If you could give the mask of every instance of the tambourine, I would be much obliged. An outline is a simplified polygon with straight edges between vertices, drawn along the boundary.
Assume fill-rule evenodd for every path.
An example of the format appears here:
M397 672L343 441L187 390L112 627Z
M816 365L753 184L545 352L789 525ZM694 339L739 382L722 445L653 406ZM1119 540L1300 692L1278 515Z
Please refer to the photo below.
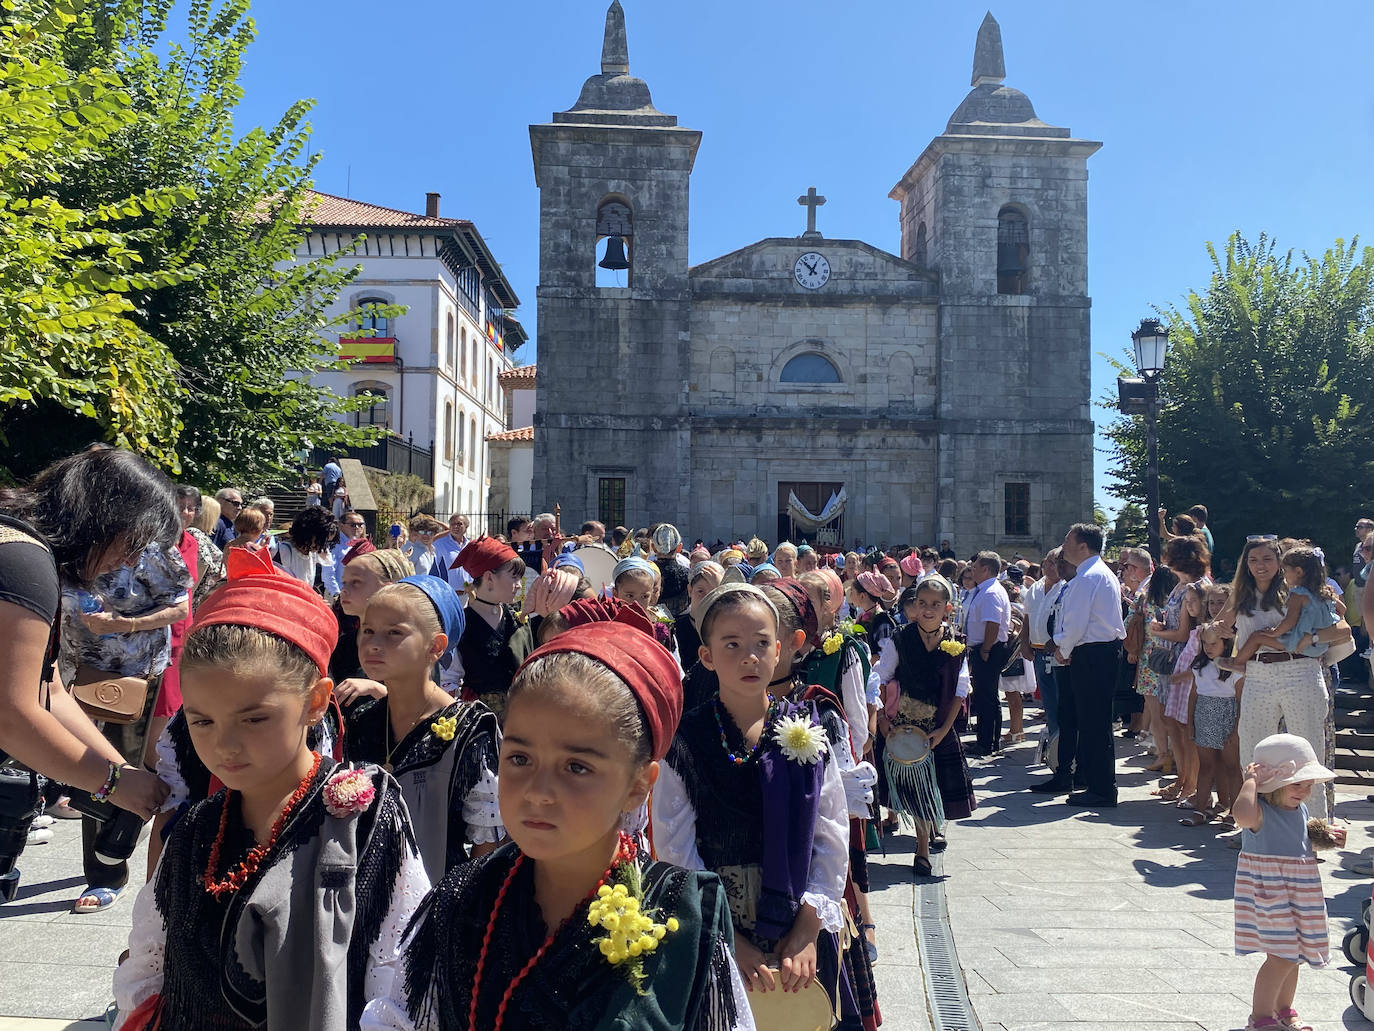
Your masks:
M895 727L885 737L885 754L889 760L902 765L913 765L923 762L930 756L932 749L929 735L918 727Z
M807 988L795 993L783 991L780 987L770 992L748 991L748 998L757 1031L830 1031L836 1024L832 1002L819 980L814 980ZM776 984L781 985L781 973L774 968L773 974Z

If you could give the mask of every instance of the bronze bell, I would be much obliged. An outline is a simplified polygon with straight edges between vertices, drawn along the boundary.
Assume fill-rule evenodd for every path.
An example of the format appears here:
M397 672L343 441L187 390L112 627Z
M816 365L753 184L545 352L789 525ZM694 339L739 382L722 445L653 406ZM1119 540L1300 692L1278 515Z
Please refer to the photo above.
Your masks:
M630 267L626 257L623 238L619 236L609 236L607 240L607 245L604 257L598 263L598 267L610 270L625 270Z

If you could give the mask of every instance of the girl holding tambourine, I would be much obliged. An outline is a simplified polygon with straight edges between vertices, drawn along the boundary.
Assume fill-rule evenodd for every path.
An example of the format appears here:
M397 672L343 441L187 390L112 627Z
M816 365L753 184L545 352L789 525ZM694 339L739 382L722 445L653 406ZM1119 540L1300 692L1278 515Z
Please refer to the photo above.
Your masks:
M962 746L952 727L959 711L958 682L965 665L966 647L945 619L952 610L952 590L945 579L934 574L920 582L913 607L915 619L900 629L891 648L886 648L875 668L884 687L878 721L887 743L884 764L890 805L915 824L918 842L913 868L919 876L930 876L929 842L932 833L939 830L947 819L968 818L976 804Z

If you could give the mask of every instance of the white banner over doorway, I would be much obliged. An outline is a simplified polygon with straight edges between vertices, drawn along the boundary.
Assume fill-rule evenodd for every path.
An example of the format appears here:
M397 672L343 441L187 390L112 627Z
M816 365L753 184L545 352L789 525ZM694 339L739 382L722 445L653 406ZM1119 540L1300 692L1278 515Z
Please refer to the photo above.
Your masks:
M788 515L798 526L807 531L813 532L833 521L843 513L848 500L845 488L841 487L838 492L833 492L819 514L814 514L807 509L793 492L789 492L788 503Z

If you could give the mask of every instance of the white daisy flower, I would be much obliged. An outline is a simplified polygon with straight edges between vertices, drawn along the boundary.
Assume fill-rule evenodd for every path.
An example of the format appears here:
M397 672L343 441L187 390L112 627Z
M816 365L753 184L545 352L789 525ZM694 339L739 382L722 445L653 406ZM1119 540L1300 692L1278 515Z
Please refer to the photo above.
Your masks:
M827 743L824 729L815 725L806 716L790 716L778 720L773 737L786 757L795 762L811 764L816 762L826 753Z

